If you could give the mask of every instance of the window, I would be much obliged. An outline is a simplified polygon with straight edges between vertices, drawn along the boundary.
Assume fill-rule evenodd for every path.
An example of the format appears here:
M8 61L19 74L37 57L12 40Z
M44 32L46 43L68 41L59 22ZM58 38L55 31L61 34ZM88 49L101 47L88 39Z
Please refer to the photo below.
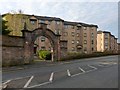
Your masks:
M74 26L71 26L72 29L74 29Z
M57 32L59 31L55 30L55 34L59 33Z
M109 48L108 47L108 45L105 45L105 49Z
M94 37L94 33L92 33L91 35L92 39Z
M81 28L82 27L77 27L77 30L80 30Z
M68 27L68 25L64 25L64 28L67 29Z
M79 33L77 33L77 37L79 37Z
M72 44L74 44L74 40L72 40Z
M67 36L69 34L66 32L64 32L64 36Z
M77 44L79 44L79 40L77 40Z
M60 30L55 30L55 34L60 35L61 31L60 33Z
M91 27L91 30L94 30L94 27Z
M48 50L51 51L51 47L49 47Z
M56 24L60 24L60 21L56 21Z
M94 51L94 48L92 46L92 51Z
M72 47L72 51L75 51L75 49L76 48Z
M86 28L88 27L83 27L84 30L88 29Z
M71 35L74 36L74 32L71 32Z
M93 41L92 39L91 44L94 44L94 40Z
M84 40L84 44L87 44L87 40Z
M35 23L36 22L31 20L31 22L30 20L31 24L33 24L34 26Z
M43 20L39 20L39 23L45 23L45 21Z
M84 51L87 51L87 49L88 48L84 47Z
M41 42L45 42L45 37L42 36L41 38Z
M41 50L45 50L46 49L45 46L41 46Z
M105 33L105 39L108 39L108 35L109 34Z
M108 44L108 40L105 40L105 44Z
M84 33L84 37L87 37L87 33Z
M108 43L105 43L105 46L108 46Z

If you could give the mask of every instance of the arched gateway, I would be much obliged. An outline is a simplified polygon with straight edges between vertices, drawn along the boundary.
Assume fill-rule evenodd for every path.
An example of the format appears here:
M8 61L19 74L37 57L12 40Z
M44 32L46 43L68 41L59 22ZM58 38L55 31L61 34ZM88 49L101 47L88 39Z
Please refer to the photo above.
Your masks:
M34 41L35 41L37 37L42 36L44 36L49 39L53 48L53 54L52 52L53 57L53 61L61 60L60 59L60 35L56 35L54 32L49 29L47 29L47 25L43 23L41 23L39 28L36 29L32 31L28 31L26 28L26 24L24 27L24 30L22 30L23 35L24 39L24 61L26 64L32 62L32 61L34 58Z

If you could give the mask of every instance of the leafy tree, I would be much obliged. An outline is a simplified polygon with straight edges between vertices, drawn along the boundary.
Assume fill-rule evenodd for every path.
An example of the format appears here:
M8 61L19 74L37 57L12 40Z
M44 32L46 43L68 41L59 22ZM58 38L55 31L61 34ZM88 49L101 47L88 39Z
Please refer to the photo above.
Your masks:
M0 34L4 35L8 35L11 31L7 29L6 22L8 22L2 19L2 28L0 28L2 31L2 33Z

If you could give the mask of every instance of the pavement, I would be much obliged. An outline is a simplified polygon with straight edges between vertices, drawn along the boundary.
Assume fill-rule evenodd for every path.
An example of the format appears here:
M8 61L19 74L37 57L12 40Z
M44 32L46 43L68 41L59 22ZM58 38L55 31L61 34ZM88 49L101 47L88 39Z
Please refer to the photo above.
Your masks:
M46 60L41 61L43 60L38 60L34 61L34 63L26 65L13 66L9 67L2 67L2 72L7 72L11 71L22 70L30 68L33 68L42 67L47 66L45 67L58 64L68 64L74 62L82 61L87 60L91 60L91 59L87 58L83 59L78 59L73 61L71 60L63 61L57 62L53 62L50 60L48 60L44 61ZM96 60L98 57L95 57L93 58L92 59L93 60L94 58ZM103 57L100 57L98 58L103 58L107 56L102 56Z
M22 70L30 68L34 68L46 66L55 65L57 64L57 62L47 61L37 61L31 64L25 65L14 66L8 67L2 67L2 71L5 72L14 71L18 70Z
M3 74L3 86L8 85L5 87L10 88L68 88L66 87L73 88L117 88L118 86L118 56L107 56L105 57L93 58L78 60L69 61L61 62L54 62L56 63L51 62L47 62L37 63L33 65L24 66L27 68L21 70L13 69L14 70L8 69L11 71L4 71Z

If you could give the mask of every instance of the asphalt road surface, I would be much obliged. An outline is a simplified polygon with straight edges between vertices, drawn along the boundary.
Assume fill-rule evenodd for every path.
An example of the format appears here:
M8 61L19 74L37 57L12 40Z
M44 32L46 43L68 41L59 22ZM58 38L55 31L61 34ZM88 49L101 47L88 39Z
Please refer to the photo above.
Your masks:
M36 67L34 66L32 67L31 65L29 68L21 70L10 71L6 72L3 71L2 77L3 79L3 86L9 88L118 88L118 56L116 55L114 56L109 56L85 59L76 60L70 61L60 62L53 64L42 66L37 65Z

